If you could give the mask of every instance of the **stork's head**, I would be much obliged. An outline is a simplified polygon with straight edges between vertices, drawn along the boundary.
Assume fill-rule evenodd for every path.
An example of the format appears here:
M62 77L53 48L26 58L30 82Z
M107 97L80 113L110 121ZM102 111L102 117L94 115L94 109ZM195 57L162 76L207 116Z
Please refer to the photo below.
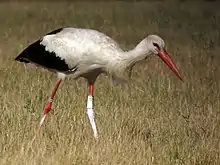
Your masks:
M183 77L181 76L179 71L175 64L165 49L165 44L164 40L160 37L156 35L150 35L146 38L147 40L148 50L153 54L159 56L164 62L176 75L179 79L183 81Z

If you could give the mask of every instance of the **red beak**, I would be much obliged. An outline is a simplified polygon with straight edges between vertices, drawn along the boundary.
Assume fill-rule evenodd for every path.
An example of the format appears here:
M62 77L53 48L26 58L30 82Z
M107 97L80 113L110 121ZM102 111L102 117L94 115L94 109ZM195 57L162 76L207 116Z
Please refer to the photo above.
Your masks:
M180 73L178 69L173 61L166 51L165 49L158 52L159 57L164 61L164 62L175 74L182 82L183 80L183 78Z

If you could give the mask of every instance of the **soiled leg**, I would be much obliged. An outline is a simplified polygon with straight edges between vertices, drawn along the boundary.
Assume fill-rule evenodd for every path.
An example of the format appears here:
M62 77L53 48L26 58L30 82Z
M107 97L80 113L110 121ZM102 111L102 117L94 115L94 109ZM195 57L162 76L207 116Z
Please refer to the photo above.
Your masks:
M44 108L43 115L42 119L41 119L39 128L40 130L48 114L51 109L53 100L57 90L59 86L62 81L61 79L59 80L58 80L53 90L49 99Z
M87 113L90 121L91 127L92 125L93 133L95 138L98 138L98 135L95 121L94 117L93 104L93 98L94 84L89 83L89 93L87 103Z

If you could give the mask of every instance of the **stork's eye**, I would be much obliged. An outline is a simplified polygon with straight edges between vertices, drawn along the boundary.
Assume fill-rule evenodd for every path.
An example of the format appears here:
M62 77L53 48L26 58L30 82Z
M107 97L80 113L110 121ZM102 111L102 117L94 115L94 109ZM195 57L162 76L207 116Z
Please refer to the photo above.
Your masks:
M158 44L157 43L153 43L154 46L159 50L160 50L160 48Z

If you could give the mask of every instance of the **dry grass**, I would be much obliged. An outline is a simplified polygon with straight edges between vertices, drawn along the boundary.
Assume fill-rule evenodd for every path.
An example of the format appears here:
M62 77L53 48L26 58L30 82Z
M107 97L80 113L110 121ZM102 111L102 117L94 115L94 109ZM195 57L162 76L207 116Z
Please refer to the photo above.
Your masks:
M87 165L126 165L133 164L137 165L148 164L169 165L174 164L197 165L220 164L220 69L219 65L220 59L219 53L220 35L220 16L219 3L155 3L88 3L24 3L0 3L0 30L1 34L0 41L0 105L1 109L0 122L0 165L39 165L44 164ZM168 50L184 75L185 83L181 83L158 58L151 58L148 62L144 62L134 68L130 89L126 86L113 86L108 77L100 76L96 84L95 95L95 113L100 136L98 142L93 138L86 112L86 106L87 88L84 80L73 81L69 79L62 84L55 99L53 112L49 115L43 136L33 141L42 112L43 107L56 80L56 76L51 73L39 68L33 68L25 69L24 65L13 61L17 54L27 45L45 33L62 26L69 26L89 28L93 28L103 31L118 41L123 48L129 49L133 47L149 33L156 33L162 36L166 41Z

